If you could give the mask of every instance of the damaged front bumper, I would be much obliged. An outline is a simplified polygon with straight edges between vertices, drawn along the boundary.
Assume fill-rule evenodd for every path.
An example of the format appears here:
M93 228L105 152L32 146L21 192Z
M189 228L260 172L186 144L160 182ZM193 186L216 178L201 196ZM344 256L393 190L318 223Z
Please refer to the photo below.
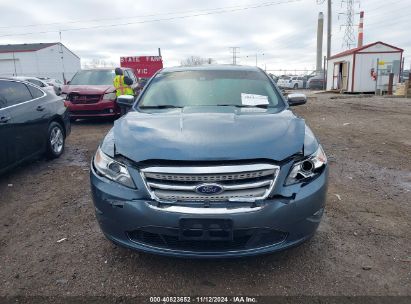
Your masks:
M313 236L320 222L324 209L326 199L328 166L314 179L307 183L289 186L283 185L291 164L281 169L271 196L266 199L253 202L213 202L206 204L196 202L162 203L152 200L138 170L133 168L129 170L138 189L130 189L98 175L92 167L90 177L96 214L100 227L107 238L118 244L126 247L151 253L180 257L211 258L247 256L272 252L282 250L299 244Z

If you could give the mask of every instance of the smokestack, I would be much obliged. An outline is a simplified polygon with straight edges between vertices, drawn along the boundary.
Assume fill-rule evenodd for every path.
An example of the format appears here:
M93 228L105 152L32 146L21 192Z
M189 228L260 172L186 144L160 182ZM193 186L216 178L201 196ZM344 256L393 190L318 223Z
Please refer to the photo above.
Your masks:
M324 16L322 12L320 12L318 16L317 38L317 48L316 65L316 69L317 73L322 71L322 59L323 59L322 55L323 41L323 32Z
M363 25L364 15L364 11L361 11L360 14L360 21L358 31L358 42L357 47L362 47L363 45L363 29L364 23Z

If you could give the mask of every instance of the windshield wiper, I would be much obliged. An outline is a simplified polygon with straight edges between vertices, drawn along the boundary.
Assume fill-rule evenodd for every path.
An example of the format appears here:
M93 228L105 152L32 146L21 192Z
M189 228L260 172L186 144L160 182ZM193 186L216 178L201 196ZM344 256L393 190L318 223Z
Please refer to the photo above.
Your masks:
M154 106L141 106L138 108L145 109L159 109L176 108L182 108L181 106L169 105L156 105Z
M271 106L268 104L249 105L242 105L226 104L217 104L217 106L231 106L241 108L255 108L253 107L262 108L267 108Z

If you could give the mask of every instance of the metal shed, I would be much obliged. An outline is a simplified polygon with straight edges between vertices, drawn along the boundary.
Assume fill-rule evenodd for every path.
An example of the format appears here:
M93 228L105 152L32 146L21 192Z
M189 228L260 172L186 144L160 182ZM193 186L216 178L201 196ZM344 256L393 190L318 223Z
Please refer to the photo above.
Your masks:
M403 54L403 49L379 41L374 43L369 44L342 52L330 57L327 66L327 90L336 90L344 92L358 93L365 92L374 92L378 89L383 91L387 91L389 73L394 73L394 85L399 81L400 67Z
M16 44L0 45L0 76L23 76L48 77L58 79L62 81L66 80L70 80L73 75L81 68L80 63L80 58L61 43L57 42L55 43L43 43L21 44Z

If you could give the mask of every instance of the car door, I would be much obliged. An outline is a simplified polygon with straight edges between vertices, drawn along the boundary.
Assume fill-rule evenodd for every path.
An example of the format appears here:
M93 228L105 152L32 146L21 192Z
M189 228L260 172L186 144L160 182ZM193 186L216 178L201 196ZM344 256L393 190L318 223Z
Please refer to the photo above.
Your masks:
M0 80L0 171L5 168L11 164L11 146L10 135L12 130L10 128L10 121L11 117L7 108L7 101L4 96L4 92L7 88L7 84L4 80Z
M15 163L43 150L44 150L47 137L47 130L49 114L45 102L46 94L37 87L17 81L8 81L8 91L5 97L8 104L8 110L10 117L9 125L12 131L10 136L12 156L11 162Z

